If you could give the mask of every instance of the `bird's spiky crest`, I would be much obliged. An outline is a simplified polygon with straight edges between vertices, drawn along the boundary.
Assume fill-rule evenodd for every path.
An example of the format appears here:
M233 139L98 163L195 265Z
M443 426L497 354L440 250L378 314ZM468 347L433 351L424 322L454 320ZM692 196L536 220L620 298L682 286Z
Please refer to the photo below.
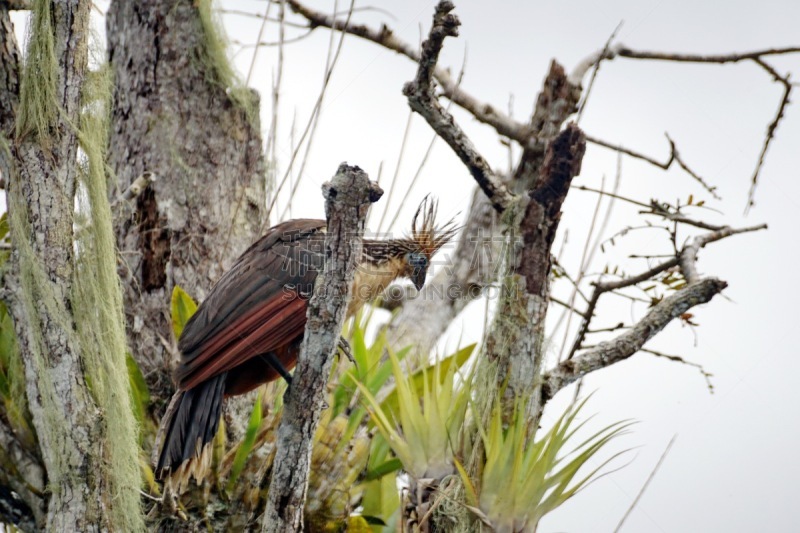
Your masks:
M451 219L442 226L437 227L436 223L436 219L438 208L438 201L426 195L420 204L412 220L412 228L411 237L421 251L429 257L433 256L441 247L452 239L459 229L456 225L455 218Z

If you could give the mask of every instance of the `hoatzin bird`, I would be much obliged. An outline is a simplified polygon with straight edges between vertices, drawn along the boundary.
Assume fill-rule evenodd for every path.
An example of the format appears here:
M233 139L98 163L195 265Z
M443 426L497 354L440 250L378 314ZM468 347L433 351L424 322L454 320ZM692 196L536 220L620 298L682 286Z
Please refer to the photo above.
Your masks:
M162 420L157 441L163 442L156 466L156 474L159 479L174 476L182 486L192 474L198 479L205 470L208 454L202 453L217 432L224 397L245 393L282 376L290 383L289 371L295 366L304 334L308 298L313 290L316 277L323 267L326 220L296 219L275 226L243 253L230 270L223 275L185 326L179 340L180 362L173 375L178 387ZM431 257L457 232L452 220L439 228L435 226L436 203L425 199L413 218L411 235L405 239L377 240L364 239L362 256L356 271L347 317L351 316L366 302L380 295L393 280L407 276L419 290L423 286Z

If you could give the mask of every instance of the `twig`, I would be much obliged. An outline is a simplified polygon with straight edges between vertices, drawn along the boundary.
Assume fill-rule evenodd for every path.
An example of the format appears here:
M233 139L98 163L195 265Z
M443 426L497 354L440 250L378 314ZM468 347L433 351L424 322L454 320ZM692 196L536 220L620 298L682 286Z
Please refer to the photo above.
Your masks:
M281 40L275 41L259 41L255 43L248 44L234 39L229 42L233 45L237 45L241 50L252 48L257 49L263 47L268 47L281 46L285 44L290 44L298 42L310 36L313 32L309 31L299 35Z
M667 354L643 347L640 352L648 353L657 357L665 358L671 361L676 362L697 368L705 380L709 390L713 395L714 387L710 379L714 375L706 371L704 367L698 363L691 362L679 356Z
M775 131L784 115L785 110L789 103L789 99L792 89L792 85L789 80L789 75L781 76L768 64L759 58L754 60L772 75L775 81L781 83L784 87L784 92L776 114L774 118L767 128L767 132L765 138L755 171L751 179L751 185L748 193L748 197L745 214L749 212L749 210L754 204L754 197L760 171L763 165L769 147L774 137Z
M330 59L330 51L332 48L332 40L329 49L329 57L326 66L326 70L321 91L316 101L310 117L294 151L292 152L287 169L277 187L269 204L260 233L270 219L271 215L279 194L289 178L293 165L306 138L315 127L318 115L320 113L324 96L334 68L338 60L344 39L343 35L332 61ZM291 189L287 205L291 205L291 200L300 184L302 173L299 173L296 181ZM351 0L351 9L355 0ZM306 152L306 158L308 154L308 146Z
M329 53L326 63L326 73L324 77L323 84L315 111L311 118L311 127L306 144L306 148L304 154L296 180L290 192L287 201L287 206L282 213L280 218L284 219L289 208L292 204L295 195L301 182L307 162L310 154L322 111L322 102L335 67L339 59L345 38L344 34L341 35L333 57L330 57L330 52L333 48L333 35L332 33L329 48ZM347 18L348 22L352 16L355 0L350 0L350 4ZM338 0L336 0L334 5L338 5Z
M633 50L622 45L619 45L610 51L620 57L635 59L658 60L678 62L711 63L725 64L726 63L734 63L747 60L755 60L767 56L782 55L796 53L800 53L800 47L773 48L741 53L713 55L671 53Z
M249 85L253 74L260 46L258 45L261 43L268 19L269 13L273 3L273 0L269 0L267 4L258 34L255 46L248 71L245 81L245 85Z
M375 232L380 233L383 228L385 218L391 206L391 202L397 182L399 181L399 174L405 151L411 127L413 116L413 110L409 110L409 112L400 147L394 173L384 205L385 206Z
M234 9L217 8L216 11L221 14L225 15L242 16L261 19L265 18L263 14ZM285 21L284 25L291 27L308 30L309 26L306 24L301 24ZM281 23L280 19L268 18L266 19L270 22Z
M328 223L325 239L326 261L313 295L308 304L308 317L302 347L294 377L290 387L276 438L276 455L261 531L272 533L303 530L303 512L308 482L312 443L324 402L324 393L334 354L339 340L357 261L361 254L363 232L367 212L371 203L377 201L383 193L377 185L370 182L365 171L342 163L332 181L323 185Z
M442 0L437 4L433 24L427 40L423 43L417 74L414 80L404 85L403 92L413 109L423 116L436 133L449 144L465 165L497 211L502 212L515 201L515 197L507 188L489 166L488 162L478 153L471 141L456 123L454 119L439 103L433 92L432 76L445 38L449 36L457 37L460 22L456 16L450 13L455 6L447 0Z
M724 226L715 225L698 220L692 219L681 214L671 212L662 205L655 201L651 201L651 211L640 211L639 214L658 216L677 223L681 223L708 230L715 231L722 229Z
M621 145L616 145L592 136L587 135L587 141L602 147L616 151L637 159L644 161L663 170L667 170L672 166L673 162L677 163L682 169L694 179L708 192L716 199L722 199L716 192L716 187L709 184L686 164L680 156L675 143L668 134L665 134L670 146L670 153L667 161L662 163L651 157L624 147Z
M687 282L691 284L699 279L699 275L696 268L697 255L700 249L708 244L735 234L739 234L767 229L767 224L735 229L727 226L711 232L695 237L691 243L687 243L680 252L679 259L680 268L683 275Z
M629 330L610 341L600 343L595 347L560 363L543 374L542 398L545 402L551 398L560 390L583 376L629 358L643 347L645 343L666 327L672 320L679 317L689 309L709 301L726 287L727 283L716 278L706 278L690 284L662 300L651 308L646 315Z
M573 185L572 188L583 191L592 192L603 195L620 200L642 207L649 208L649 205L639 201L616 194L588 187L582 185L578 186Z
M624 22L620 21L607 40L604 47L595 60L587 65L581 65L571 74L570 81L576 85L581 85L581 81L584 76L580 69L587 68L593 65L593 71L587 88L584 92L583 98L578 110L575 120L576 124L579 124L591 93L603 58L607 56L611 44L616 37Z
M446 69L436 66L431 74L439 82L444 96L473 115L478 120L493 127L500 135L514 140L524 146L537 147L543 153L544 147L531 134L532 130L530 125L515 121L492 106L478 100L461 89L457 89L456 84ZM312 27L324 27L352 34L380 45L419 63L421 57L420 52L410 44L400 39L384 24L379 31L364 25L348 23L310 8L295 0L287 0L293 11L307 19Z
M618 533L622 527L625 521L638 503L642 496L660 468L663 462L670 451L676 439L677 434L672 437L657 463L653 469L631 505L621 519L614 531L614 533Z
M567 356L567 360L572 359L576 352L583 347L582 344L589 329L599 299L604 293L614 291L637 284L650 279L657 274L677 265L679 261L677 257L660 264L638 275L615 281L598 282L594 284L594 289L582 322L572 346Z

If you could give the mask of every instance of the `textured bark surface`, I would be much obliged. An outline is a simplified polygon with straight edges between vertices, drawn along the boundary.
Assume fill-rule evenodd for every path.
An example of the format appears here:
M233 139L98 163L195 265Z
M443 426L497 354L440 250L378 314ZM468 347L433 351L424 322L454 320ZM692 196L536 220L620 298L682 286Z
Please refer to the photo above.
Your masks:
M73 215L77 176L77 132L73 126L79 122L81 86L87 71L89 0L53 2L49 16L52 32L57 69L55 84L56 97L61 108L43 129L34 127L32 121L10 147L14 167L2 168L7 180L14 249L25 249L12 260L11 274L5 281L14 294L11 303L21 353L25 361L28 404L37 433L51 493L47 510L47 529L54 531L91 531L110 527L105 499L108 489L103 476L104 468L102 418L85 382L80 350L74 334L75 326L70 314L73 277ZM13 89L15 81L5 75L2 90ZM0 96L5 108L9 99ZM9 52L7 40L2 55Z
M541 370L545 319L548 304L549 280L551 269L551 250L560 218L561 207L567 195L571 181L580 171L582 159L585 151L585 136L575 124L571 124L549 144L542 167L527 204L521 213L509 213L520 222L512 221L509 226L519 228L509 244L506 266L508 270L503 280L501 294L496 315L486 341L486 357L495 365L499 390L503 391L504 413L511 416L517 398L531 398ZM531 415L539 417L538 406L531 405Z
M178 284L199 302L228 266L257 236L265 205L265 171L257 113L249 113L228 84L207 21L209 3L186 0L147 0L134 2L113 2L108 14L109 58L113 66L115 85L109 164L115 173L117 191L125 191L143 172L153 172L156 180L127 206L122 206L115 225L121 256L129 339L134 355L162 401L171 392L172 344L169 309L171 290ZM246 93L253 106L257 109L256 94Z
M350 297L356 266L361 254L364 227L369 206L381 197L383 191L359 168L342 164L331 181L323 185L328 225L325 240L325 267L318 279L308 308L304 339L293 380L289 388L276 443L277 448L270 485L267 507L264 514L262 531L273 533L289 533L303 530L303 510L306 497L313 439L324 403L325 389Z

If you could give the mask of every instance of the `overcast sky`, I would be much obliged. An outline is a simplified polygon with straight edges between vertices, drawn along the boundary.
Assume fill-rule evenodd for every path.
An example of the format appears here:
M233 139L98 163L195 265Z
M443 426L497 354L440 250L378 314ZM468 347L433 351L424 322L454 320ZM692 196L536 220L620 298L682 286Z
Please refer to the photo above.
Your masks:
M632 159L623 159L621 193L641 200L686 198L691 194L723 213L697 212L711 222L740 226L768 222L770 231L733 237L700 252L699 272L722 278L731 284L722 296L695 311L696 331L674 323L647 346L702 364L713 376L713 396L697 369L642 354L587 378L583 390L596 392L585 410L597 413L595 428L627 417L640 421L617 448L634 447L627 466L599 480L543 522L540 532L612 532L635 497L673 434L678 436L674 448L622 530L626 532L787 532L800 530L796 509L800 463L797 458L800 360L796 346L800 293L795 274L800 258L797 231L800 226L799 110L789 106L767 157L753 210L743 217L749 183L767 127L780 102L781 88L751 62L724 66L653 63L620 59L603 65L581 124L588 133L664 160L668 153L665 131L676 141L682 157L717 189L724 200L716 202L679 168L664 172ZM636 49L711 54L800 45L800 3L792 1L648 1L490 2L456 1L462 25L460 38L447 40L440 64L458 72L467 55L463 88L485 102L506 110L512 94L515 117L526 120L551 58L570 68L604 43L620 21L625 21L616 40ZM348 35L329 86L300 189L303 202L293 205L292 216L323 216L320 186L343 160L361 166L374 177L383 162L382 184L388 190L409 112L400 88L413 77L416 65L393 53ZM286 47L278 133L277 174L281 178L292 155L291 126L295 120L295 139L301 135L320 90L331 33L320 29L304 40ZM438 141L394 228L402 231L421 198L430 192L438 196L444 216L465 210L473 185L469 174L445 144ZM377 25L385 21L400 37L415 43L429 26L435 1L369 2L392 13L357 13L355 20ZM575 273L597 197L573 190L566 201L559 239L569 230L562 263ZM631 274L648 268L645 262L624 259L630 253L667 252L664 236L652 230L635 233L595 258L591 271L618 264ZM422 119L415 116L396 192L388 211L393 216L433 136ZM508 153L491 130L457 110L456 117L496 170L508 168ZM611 151L589 146L578 183L597 188L603 178L614 180L617 158ZM276 68L277 49L261 48L249 84L262 93L262 124L269 124L271 80ZM483 324L483 305L472 305L442 341L442 349L479 340ZM261 25L257 19L225 14L223 21L231 39L247 44L255 42ZM645 309L611 299L600 311L599 323L610 325L642 316ZM642 222L635 209L618 203L605 235ZM800 54L770 60L779 71L800 74ZM244 76L250 69L254 49L234 46L236 66ZM264 1L229 1L217 5L254 12L265 10ZM572 396L568 389L553 400L545 418L554 419ZM548 339L554 359L564 339L562 330ZM277 41L277 27L268 24L262 40ZM312 6L332 12L333 1L314 1ZM560 312L551 313L552 327Z

